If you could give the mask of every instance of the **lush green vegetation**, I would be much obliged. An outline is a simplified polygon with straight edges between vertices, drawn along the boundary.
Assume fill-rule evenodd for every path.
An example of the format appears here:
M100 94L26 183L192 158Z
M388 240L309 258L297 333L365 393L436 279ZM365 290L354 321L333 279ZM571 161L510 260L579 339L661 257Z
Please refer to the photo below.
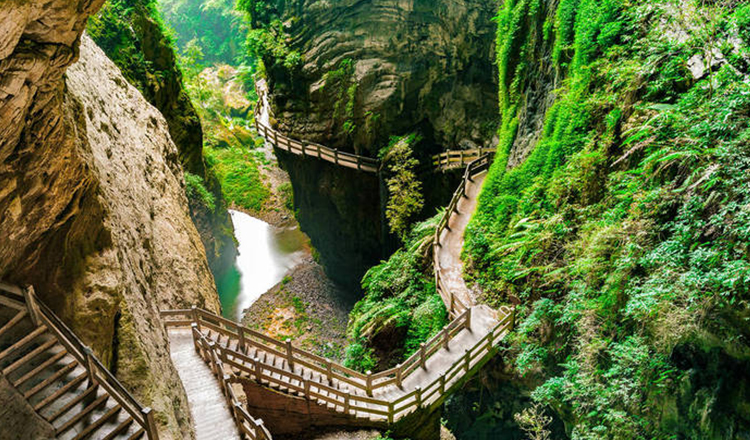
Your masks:
M388 191L388 201L386 207L386 216L388 220L391 232L397 235L402 241L406 240L408 231L415 218L421 211L424 205L424 198L422 194L422 186L416 172L419 162L414 156L413 146L421 140L415 133L401 138L393 138L390 144L380 152L380 158L386 164L387 174L385 180Z
M717 413L705 419L696 408L713 398L728 406L737 395L690 391L690 372L675 354L688 345L698 353L721 351L741 362L749 358L750 348L742 337L749 293L750 189L747 177L750 166L750 87L748 83L749 7L732 2L589 0L561 0L551 15L542 0L505 1L498 15L498 54L501 114L500 151L487 179L476 214L469 227L465 252L473 279L481 285L493 305L504 303L510 293L521 298L520 325L511 339L510 353L518 373L540 383L531 396L571 424L573 439L725 438L732 426L720 424ZM552 67L557 73L556 100L546 114L542 137L524 163L508 171L507 158L514 141L527 88L540 62L534 55L545 45L551 49ZM544 426L537 410L519 415L528 430ZM714 67L695 80L687 66L691 59ZM678 387L693 401L681 402L675 395Z
M208 67L218 63L234 65L240 65L245 60L244 39L248 31L241 13L234 9L235 0L159 0L159 7L165 20L174 31L175 43L182 51L200 55L192 58L192 62L204 67Z
M250 211L259 212L264 209L264 205L270 194L260 175L258 158L253 151L240 147L228 146L221 148L206 147L204 152L208 165L214 169L222 185L223 194L229 204Z
M105 3L97 14L91 17L87 26L87 32L117 65L130 83L136 85L143 93L152 87L152 83L160 80L152 76L156 73L152 60L147 59L142 49L141 37L147 30L146 20L152 20L165 36L169 36L157 10L157 0L110 0Z
M215 211L216 207L216 199L214 195L207 190L204 184L203 178L189 172L185 172L184 181L185 179L187 196L191 199L197 199L211 212Z
M440 296L436 291L433 276L428 264L432 241L439 216L414 226L403 249L398 250L389 260L369 270L363 279L362 286L366 296L354 306L347 331L350 343L347 348L345 365L363 371L374 370L378 367L386 368L406 358L416 351L420 344L439 332L447 323L447 312ZM384 335L394 336L384 341L378 341L378 337Z
M174 43L179 51L179 63L184 73L183 84L200 118L204 134L204 155L208 166L218 178L225 200L233 207L256 213L263 211L270 196L270 191L261 174L261 167L266 164L264 153L259 149L263 144L250 128L253 122L252 110L256 97L252 83L253 59L249 58L244 47L244 37L248 32L241 13L234 9L234 2L229 0L160 0L160 8L167 24L175 35Z

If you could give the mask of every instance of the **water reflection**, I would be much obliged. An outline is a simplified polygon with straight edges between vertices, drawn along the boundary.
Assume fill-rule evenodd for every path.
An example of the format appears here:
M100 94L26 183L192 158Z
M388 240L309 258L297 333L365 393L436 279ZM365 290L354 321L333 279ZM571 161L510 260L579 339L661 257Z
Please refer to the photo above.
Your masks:
M306 238L298 228L290 229L278 229L245 213L229 210L234 225L239 254L233 268L216 281L222 305L224 317L240 321L243 310L250 306L264 293L280 281L290 269L297 265L305 255Z

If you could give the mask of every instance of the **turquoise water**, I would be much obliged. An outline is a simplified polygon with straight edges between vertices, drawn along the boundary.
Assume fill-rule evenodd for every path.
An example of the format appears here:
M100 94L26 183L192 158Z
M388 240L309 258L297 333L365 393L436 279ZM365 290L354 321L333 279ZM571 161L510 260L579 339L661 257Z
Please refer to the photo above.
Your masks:
M306 236L297 228L276 228L269 224L241 212L229 210L233 222L238 243L238 255L233 268L216 281L220 297L224 317L239 321L244 310L250 306L265 292L283 279L288 272L301 261L305 254Z

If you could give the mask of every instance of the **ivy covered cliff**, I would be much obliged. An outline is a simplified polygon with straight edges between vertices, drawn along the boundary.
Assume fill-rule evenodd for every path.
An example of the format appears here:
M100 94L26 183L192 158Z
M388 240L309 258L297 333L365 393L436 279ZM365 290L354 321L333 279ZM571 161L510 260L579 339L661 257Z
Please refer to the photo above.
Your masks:
M483 289L486 302L497 306L517 296L522 320L509 345L506 357L517 377L530 387L531 398L564 423L569 438L741 438L750 432L750 414L743 409L748 399L748 291L750 276L748 221L750 148L748 143L750 8L742 2L625 2L617 0L573 0L550 3L532 0L505 2L498 13L498 56L501 118L500 147L469 230L465 252L473 280ZM529 114L541 115L537 123Z

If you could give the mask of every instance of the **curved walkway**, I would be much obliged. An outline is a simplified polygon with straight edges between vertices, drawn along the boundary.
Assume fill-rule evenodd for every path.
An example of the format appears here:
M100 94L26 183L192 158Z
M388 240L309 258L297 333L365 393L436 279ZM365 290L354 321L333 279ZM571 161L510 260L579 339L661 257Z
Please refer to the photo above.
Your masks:
M466 183L465 196L459 198L456 209L448 218L447 227L443 229L438 238L440 244L437 248L435 264L444 288L449 290L464 304L471 307L477 303L476 297L467 286L463 278L464 266L461 257L464 241L464 233L477 204L477 198L487 172L484 171L473 177L473 180Z
M291 138L281 133L272 126L270 115L270 105L265 81L261 80L256 83L256 89L259 99L255 111L255 127L258 134L276 148L295 154L320 159L348 168L370 173L379 173L382 164L378 159L345 152L316 143ZM446 170L462 168L486 154L494 152L495 148L478 148L465 150L450 150L433 156L429 165L432 170Z
M172 361L177 370L186 392L192 417L195 424L196 440L239 440L240 436L232 415L227 405L218 380L214 377L210 368L195 351L192 335L190 329L169 329L170 349Z

